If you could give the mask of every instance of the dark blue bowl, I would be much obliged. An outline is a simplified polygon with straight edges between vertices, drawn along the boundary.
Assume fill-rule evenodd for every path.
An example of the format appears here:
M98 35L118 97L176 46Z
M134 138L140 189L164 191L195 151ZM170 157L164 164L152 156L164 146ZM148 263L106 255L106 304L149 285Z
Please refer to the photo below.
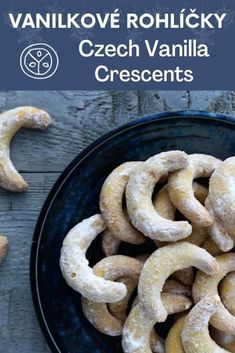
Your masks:
M100 138L86 149L71 163L58 180L49 195L42 209L36 228L33 241L31 256L31 285L35 308L42 328L53 352L74 353L109 353L122 352L120 339L107 337L97 332L86 320L82 314L79 294L68 288L61 275L59 265L59 259L62 242L68 230L81 220L99 212L98 204L100 189L105 178L114 168L125 161L138 160L143 160L159 152L178 149L191 153L205 153L224 159L235 154L235 118L218 114L195 111L182 111L184 112L164 113L151 116L131 122L107 134ZM88 251L88 257L92 266L103 256L98 238ZM121 251L131 255L145 250L131 246ZM159 326L159 330L164 332L164 328ZM151 247L151 243L146 245Z

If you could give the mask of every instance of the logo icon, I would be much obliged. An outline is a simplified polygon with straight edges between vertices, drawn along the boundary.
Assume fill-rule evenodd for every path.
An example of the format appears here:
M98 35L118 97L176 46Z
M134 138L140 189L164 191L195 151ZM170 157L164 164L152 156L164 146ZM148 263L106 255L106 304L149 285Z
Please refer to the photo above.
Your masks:
M43 43L36 43L25 48L22 52L20 58L20 64L21 68L25 75L31 78L36 79L47 79L54 75L57 70L59 64L59 60L58 56L56 52L50 45Z

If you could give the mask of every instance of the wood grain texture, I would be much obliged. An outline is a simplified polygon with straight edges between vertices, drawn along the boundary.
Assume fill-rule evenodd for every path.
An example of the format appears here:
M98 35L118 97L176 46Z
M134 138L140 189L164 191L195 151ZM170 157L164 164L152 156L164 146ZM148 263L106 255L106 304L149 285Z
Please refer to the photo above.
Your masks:
M0 111L6 110L22 105L33 105L46 110L51 114L54 120L53 126L46 131L22 131L17 135L12 144L12 159L30 185L27 193L16 195L0 189L0 232L9 236L10 248L8 256L0 268L0 352L9 353L45 353L49 351L38 325L32 305L29 281L29 261L31 242L36 221L43 203L49 191L59 175L73 158L83 149L98 137L111 129L140 116L168 110L196 109L217 111L235 114L235 93L224 91L209 92L169 91L135 91L127 92L99 91L85 92L63 91L13 92L0 92Z

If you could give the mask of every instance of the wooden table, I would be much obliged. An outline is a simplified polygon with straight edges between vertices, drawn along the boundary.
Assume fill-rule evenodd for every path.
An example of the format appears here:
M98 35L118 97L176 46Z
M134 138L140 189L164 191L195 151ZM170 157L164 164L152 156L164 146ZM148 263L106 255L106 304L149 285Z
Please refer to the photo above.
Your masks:
M235 115L235 93L224 91L208 92L170 91L118 92L96 91L90 92L58 91L10 92L0 92L0 110L3 111L20 105L33 105L48 111L54 119L53 127L43 132L22 130L13 141L12 148L12 158L15 164L24 177L29 183L29 188L26 193L17 195L0 190L0 232L7 235L10 243L10 250L7 258L0 267L0 352L7 353L47 353L49 350L39 327L32 304L29 280L29 258L32 238L36 221L43 203L54 182L72 159L83 149L98 137L109 130L130 120L148 114L168 110L194 109L216 111Z

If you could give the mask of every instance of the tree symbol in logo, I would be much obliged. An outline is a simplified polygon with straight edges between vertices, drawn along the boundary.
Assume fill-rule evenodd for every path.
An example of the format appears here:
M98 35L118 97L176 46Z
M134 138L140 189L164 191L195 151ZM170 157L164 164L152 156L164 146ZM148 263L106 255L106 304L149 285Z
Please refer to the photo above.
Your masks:
M21 68L24 73L28 76L35 79L46 79L54 75L57 70L59 62L58 56L55 50L50 46L46 44L42 43L37 43L39 44L34 44L29 46L23 50L21 54L20 61Z

